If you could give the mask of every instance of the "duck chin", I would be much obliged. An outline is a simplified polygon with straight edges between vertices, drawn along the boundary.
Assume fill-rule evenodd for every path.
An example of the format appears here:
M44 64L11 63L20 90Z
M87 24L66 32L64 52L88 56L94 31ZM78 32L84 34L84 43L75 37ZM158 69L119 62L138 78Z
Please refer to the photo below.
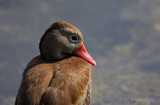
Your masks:
M42 59L49 60L49 61L60 60L66 57L67 55L66 54L58 53L51 53L47 55L46 54L44 55L41 54Z
M58 60L62 59L66 57L66 54L59 54L61 53L57 54L57 60Z

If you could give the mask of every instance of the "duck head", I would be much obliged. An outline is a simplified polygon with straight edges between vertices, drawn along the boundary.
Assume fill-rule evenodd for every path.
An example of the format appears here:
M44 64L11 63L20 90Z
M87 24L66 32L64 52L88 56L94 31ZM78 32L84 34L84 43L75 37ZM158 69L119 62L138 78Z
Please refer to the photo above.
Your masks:
M96 63L93 59L89 54L85 48L83 42L83 37L80 31L74 26L67 22L63 21L57 21L48 28L42 37L40 41L39 47L40 51L40 54L43 59L50 60L59 60L64 58L70 55L76 55L84 59L90 63L95 66L96 64Z

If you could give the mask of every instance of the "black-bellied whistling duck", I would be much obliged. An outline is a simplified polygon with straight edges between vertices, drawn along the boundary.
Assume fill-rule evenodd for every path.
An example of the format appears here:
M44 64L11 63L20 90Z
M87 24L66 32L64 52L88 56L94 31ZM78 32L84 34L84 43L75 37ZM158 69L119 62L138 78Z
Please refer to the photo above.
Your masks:
M48 28L42 37L39 45L40 51L40 55L37 56L31 60L24 71L22 80L17 96L16 100L15 105L89 105L90 103L91 85L91 69L92 71L91 64L96 66L96 63L88 53L83 44L83 38L81 32L74 26L64 21L57 21L52 25Z

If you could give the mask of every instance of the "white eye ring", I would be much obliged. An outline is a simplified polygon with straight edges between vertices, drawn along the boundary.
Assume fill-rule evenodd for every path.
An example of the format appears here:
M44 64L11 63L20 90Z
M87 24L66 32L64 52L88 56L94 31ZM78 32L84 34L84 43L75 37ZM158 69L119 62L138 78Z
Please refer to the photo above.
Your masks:
M78 39L79 39L77 35L70 35L69 37L70 41L74 43L78 41Z

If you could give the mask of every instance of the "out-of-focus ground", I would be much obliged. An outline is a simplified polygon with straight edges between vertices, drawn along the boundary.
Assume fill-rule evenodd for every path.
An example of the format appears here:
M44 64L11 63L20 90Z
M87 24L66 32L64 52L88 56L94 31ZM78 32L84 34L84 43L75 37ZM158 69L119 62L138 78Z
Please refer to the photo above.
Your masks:
M160 105L160 32L160 0L94 0L90 1L82 0L44 0L34 0L30 1L26 0L0 0L0 101L1 105L13 105L20 83L22 76L22 72L27 64L35 55L39 54L38 45L41 37L46 29L54 22L58 20L64 20L69 22L78 27L83 32L85 46L89 52L97 62L97 66L93 68L93 72L92 76L93 80L92 105Z

